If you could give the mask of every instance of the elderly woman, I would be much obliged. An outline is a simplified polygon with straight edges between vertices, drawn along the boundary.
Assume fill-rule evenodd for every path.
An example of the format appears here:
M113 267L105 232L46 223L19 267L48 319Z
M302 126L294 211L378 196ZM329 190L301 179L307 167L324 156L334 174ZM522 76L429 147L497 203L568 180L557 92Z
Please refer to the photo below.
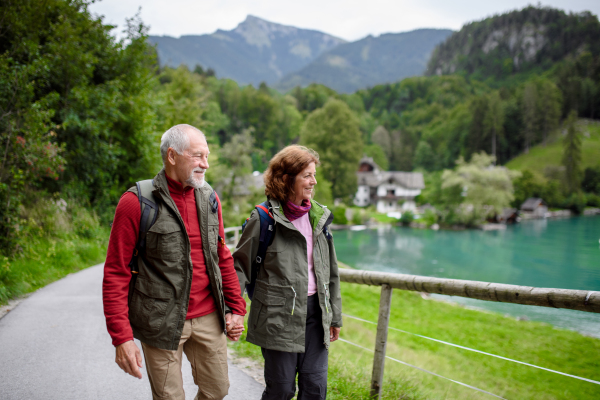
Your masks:
M265 363L264 373L266 386L262 399L291 399L296 392L295 381L297 372L299 390L298 399L326 399L327 386L328 350L330 342L337 341L342 324L341 302L337 261L332 239L327 229L333 218L332 212L312 199L314 187L317 183L315 173L320 160L317 153L305 147L293 145L285 148L273 157L264 176L269 209L274 219L275 234L258 272L248 324L247 340L261 347ZM256 258L259 244L260 220L257 210L253 210L233 256L242 291L250 281L252 264Z

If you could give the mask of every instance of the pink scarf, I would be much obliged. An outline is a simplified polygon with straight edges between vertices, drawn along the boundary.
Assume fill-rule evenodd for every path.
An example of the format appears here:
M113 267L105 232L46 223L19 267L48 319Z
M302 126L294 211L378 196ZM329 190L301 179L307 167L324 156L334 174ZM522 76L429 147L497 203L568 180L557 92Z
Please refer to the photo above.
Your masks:
M291 222L303 216L308 213L311 208L312 204L309 200L303 199L301 207L288 200L284 207L284 213L287 218Z

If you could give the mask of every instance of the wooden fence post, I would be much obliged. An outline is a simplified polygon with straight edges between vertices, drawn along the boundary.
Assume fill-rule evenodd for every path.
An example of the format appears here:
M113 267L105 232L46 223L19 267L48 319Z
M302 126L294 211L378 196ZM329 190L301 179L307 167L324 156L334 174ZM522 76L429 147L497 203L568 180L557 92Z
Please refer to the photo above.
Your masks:
M381 290L379 311L376 337L371 385L370 397L373 398L381 399L381 388L383 382L385 359L389 321L391 308L392 288L389 284L383 284Z

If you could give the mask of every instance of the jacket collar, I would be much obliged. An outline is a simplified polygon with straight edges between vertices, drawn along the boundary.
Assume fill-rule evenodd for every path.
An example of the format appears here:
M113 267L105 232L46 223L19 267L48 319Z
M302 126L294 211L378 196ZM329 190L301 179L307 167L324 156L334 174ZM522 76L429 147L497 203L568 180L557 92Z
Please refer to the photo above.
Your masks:
M331 212L328 208L313 200L311 200L312 206L309 212L309 218L314 233L322 230ZM282 224L290 229L297 230L284 214L282 205L277 199L268 199L271 206L274 219L278 224Z

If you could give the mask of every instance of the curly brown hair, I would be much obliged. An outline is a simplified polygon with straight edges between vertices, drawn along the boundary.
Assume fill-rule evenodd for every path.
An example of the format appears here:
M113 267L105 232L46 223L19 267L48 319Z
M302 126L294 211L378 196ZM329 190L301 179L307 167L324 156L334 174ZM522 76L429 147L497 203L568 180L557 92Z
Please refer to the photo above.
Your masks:
M264 174L265 189L265 193L267 197L275 199L283 203L291 196L295 195L293 188L295 183L296 176L312 162L319 166L319 156L317 152L304 146L296 145L290 145L281 150L270 160L269 165Z

